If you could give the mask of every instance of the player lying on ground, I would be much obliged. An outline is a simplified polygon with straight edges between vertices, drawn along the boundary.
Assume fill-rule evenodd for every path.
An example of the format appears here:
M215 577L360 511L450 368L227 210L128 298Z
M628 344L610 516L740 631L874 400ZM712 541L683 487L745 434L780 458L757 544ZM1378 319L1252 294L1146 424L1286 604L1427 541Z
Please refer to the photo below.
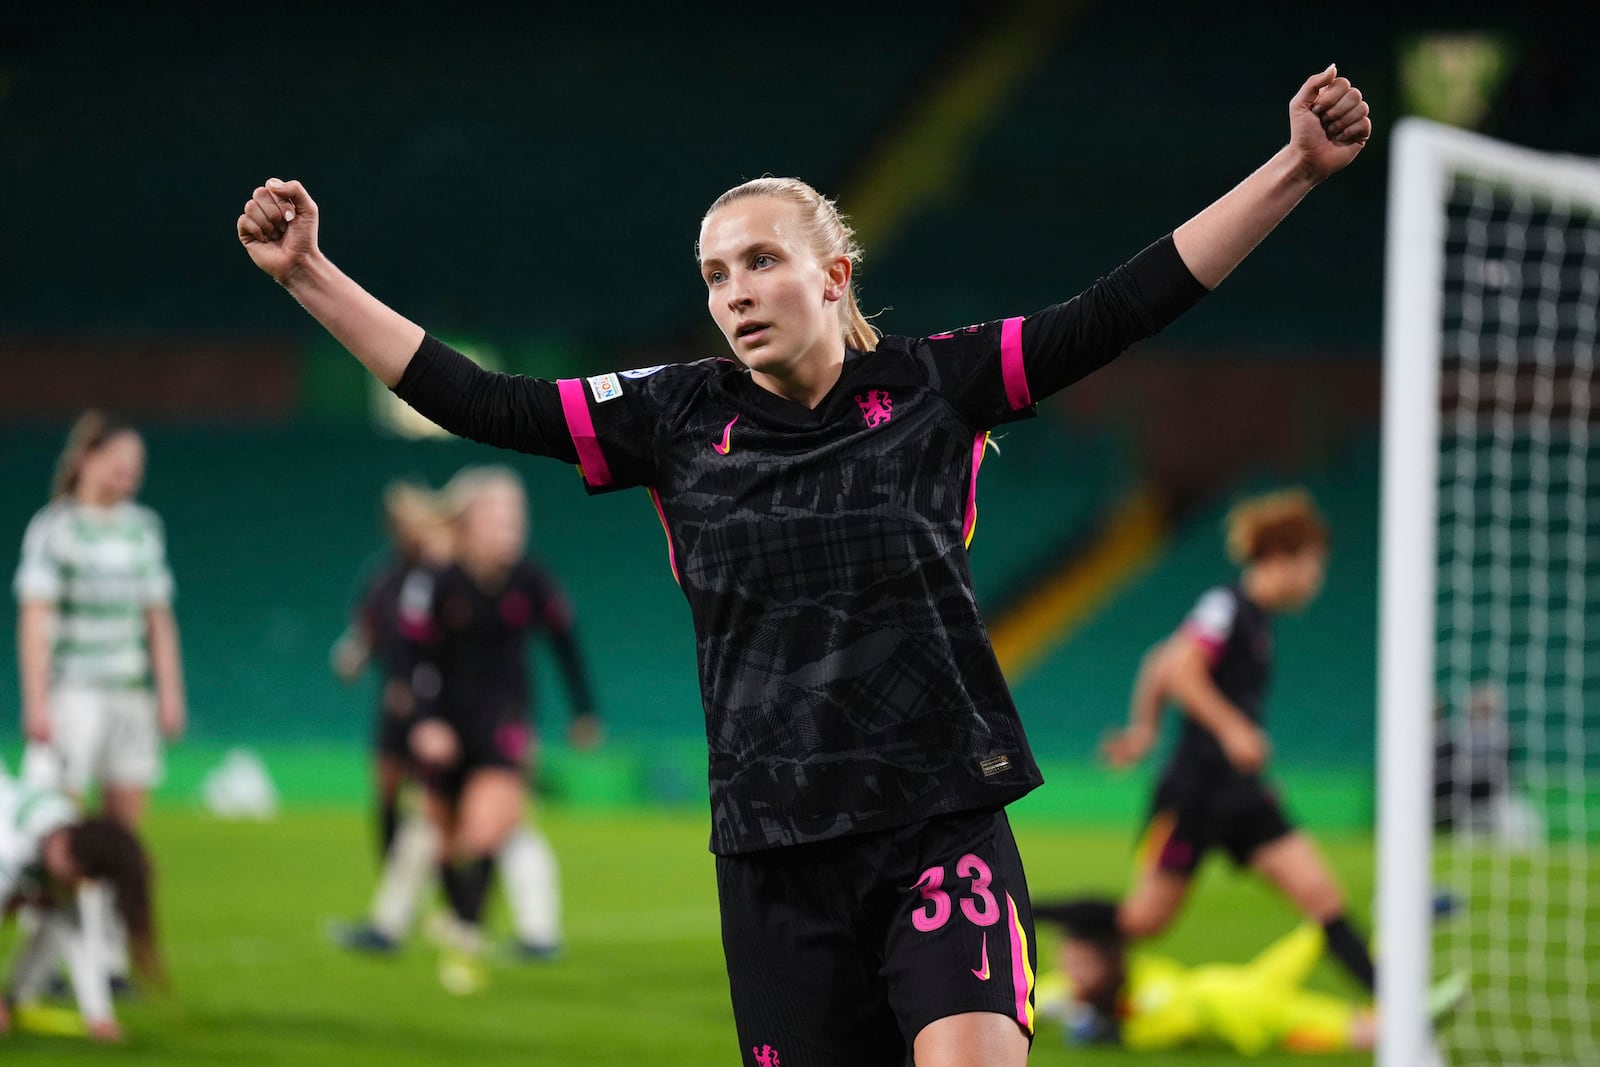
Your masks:
M1371 1007L1302 987L1327 945L1321 927L1304 923L1245 964L1209 964L1192 967L1153 954L1125 951L1125 941L1115 924L1113 903L1088 898L1036 906L1039 921L1060 923L1067 932L1060 951L1060 972L1040 978L1040 1012L1063 1020L1069 1042L1080 1044L1114 1043L1143 1052L1210 1043L1223 1043L1248 1056L1275 1048L1290 1052L1313 1053L1373 1049L1377 1033L1377 1018ZM1430 1006L1435 1019L1458 1004L1467 989L1463 978L1450 978L1436 987Z
M733 1009L744 1063L792 1066L875 1063L1021 1065L1033 1028L1031 919L1023 870L1003 808L1042 782L977 608L965 551L975 519L975 478L989 429L1034 414L1035 405L1165 326L1222 281L1311 188L1355 159L1372 130L1361 95L1331 67L1305 82L1290 103L1290 143L1231 192L1074 299L1032 315L919 338L878 335L858 309L851 280L860 252L833 204L796 179L756 179L718 197L700 224L698 255L709 311L736 357L555 382L488 374L362 289L319 251L317 206L300 183L274 179L254 190L235 226L244 249L385 384L435 422L460 435L577 464L590 491L648 487L668 533L669 556L693 616L709 751L713 838ZM641 284L623 254L618 291Z
M1207 590L1180 629L1146 657L1135 685L1128 728L1108 741L1104 751L1114 765L1128 765L1143 757L1156 741L1162 705L1171 700L1185 712L1180 739L1155 787L1137 881L1118 911L1121 933L1130 938L1152 937L1167 926L1184 903L1195 873L1210 849L1224 848L1236 864L1249 867L1271 881L1300 911L1325 929L1330 951L1368 991L1374 988L1373 964L1365 944L1347 919L1344 897L1309 835L1292 824L1262 772L1271 749L1263 727L1265 694L1273 660L1272 617L1306 607L1321 592L1329 542L1326 525L1307 493L1291 489L1240 503L1228 516L1229 553L1243 568L1236 584Z
M85 1031L96 1040L118 1040L121 1035L112 1007L110 965L102 916L114 910L127 932L132 963L139 976L160 983L162 976L154 940L149 870L146 855L137 838L119 821L108 816L82 817L73 801L62 793L23 786L0 772L0 899L7 917L25 916L26 939L14 965L6 998L0 1002L0 1031L11 1027L7 1005L16 1005L20 1017L29 1013L63 960L67 966Z

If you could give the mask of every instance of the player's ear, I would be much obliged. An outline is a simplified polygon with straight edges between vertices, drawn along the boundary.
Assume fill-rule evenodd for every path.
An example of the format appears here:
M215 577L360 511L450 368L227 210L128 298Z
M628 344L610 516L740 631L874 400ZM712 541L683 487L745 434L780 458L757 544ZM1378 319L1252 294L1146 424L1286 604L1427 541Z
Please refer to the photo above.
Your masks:
M853 265L847 256L838 256L824 263L826 282L824 293L825 301L836 302L843 299L848 294L853 270Z

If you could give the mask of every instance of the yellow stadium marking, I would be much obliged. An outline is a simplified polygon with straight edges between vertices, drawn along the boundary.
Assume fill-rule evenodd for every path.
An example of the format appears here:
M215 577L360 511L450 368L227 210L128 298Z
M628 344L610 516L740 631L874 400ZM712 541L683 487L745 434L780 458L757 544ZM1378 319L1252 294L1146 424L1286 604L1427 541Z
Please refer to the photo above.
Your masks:
M935 72L934 84L879 142L841 198L862 246L873 250L953 184L971 149L990 120L1048 54L1060 31L1085 5L1079 0L1024 0L959 48L950 65Z
M1155 491L1141 488L1119 503L1091 546L990 627L991 641L1004 673L1014 683L1106 602L1152 564L1168 536L1167 512Z

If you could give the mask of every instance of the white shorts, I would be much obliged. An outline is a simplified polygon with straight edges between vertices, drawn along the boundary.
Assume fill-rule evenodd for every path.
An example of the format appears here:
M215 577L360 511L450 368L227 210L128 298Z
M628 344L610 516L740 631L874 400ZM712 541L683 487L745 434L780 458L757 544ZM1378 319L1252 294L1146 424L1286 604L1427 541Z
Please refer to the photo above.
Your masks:
M54 690L50 696L51 740L47 745L30 741L25 748L20 778L30 786L56 789L78 797L86 796L93 785L152 788L162 780L164 766L155 695L147 690L100 690L76 688Z

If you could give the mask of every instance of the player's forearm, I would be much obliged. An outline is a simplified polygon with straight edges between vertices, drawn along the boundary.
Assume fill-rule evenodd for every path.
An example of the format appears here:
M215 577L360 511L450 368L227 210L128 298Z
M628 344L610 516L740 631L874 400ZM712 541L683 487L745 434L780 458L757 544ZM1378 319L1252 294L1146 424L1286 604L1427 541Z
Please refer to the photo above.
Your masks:
M1243 728L1254 728L1254 723L1225 697L1205 673L1197 677L1190 671L1179 670L1174 672L1169 691L1188 716L1215 736L1221 737Z
M1161 665L1161 649L1157 647L1145 656L1138 672L1130 701L1128 724L1130 730L1154 732L1159 723L1163 692Z
M1196 279L1208 289L1215 287L1282 221L1316 183L1315 177L1307 172L1298 153L1286 146L1255 172L1174 232L1173 239L1178 252Z
M394 387L424 338L424 330L374 297L319 252L307 259L284 284L300 304L386 386Z
M596 713L596 706L590 681L573 630L570 626L565 630L552 633L551 648L564 678L574 718Z
M165 707L180 708L184 704L185 696L179 636L174 614L169 607L150 608L147 613L147 626L152 672L159 702Z
M51 647L49 631L53 610L49 605L41 603L25 603L20 610L18 628L18 651L19 671L25 707L45 708L48 699Z

